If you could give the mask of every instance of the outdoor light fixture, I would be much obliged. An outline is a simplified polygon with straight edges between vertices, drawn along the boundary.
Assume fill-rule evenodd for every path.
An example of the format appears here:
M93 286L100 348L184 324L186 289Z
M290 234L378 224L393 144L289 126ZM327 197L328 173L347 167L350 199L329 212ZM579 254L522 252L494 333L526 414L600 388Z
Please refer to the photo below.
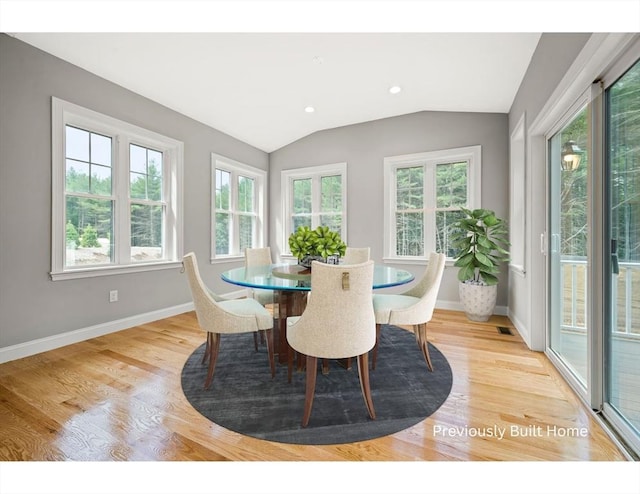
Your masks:
M562 146L561 157L561 167L563 171L572 171L577 169L580 163L582 151L573 140L569 140Z

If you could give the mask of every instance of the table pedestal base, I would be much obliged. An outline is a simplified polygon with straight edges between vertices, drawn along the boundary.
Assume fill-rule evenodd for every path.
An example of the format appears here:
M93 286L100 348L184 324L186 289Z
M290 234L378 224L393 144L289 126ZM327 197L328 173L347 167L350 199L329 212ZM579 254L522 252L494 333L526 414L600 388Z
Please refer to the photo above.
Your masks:
M282 290L275 292L278 309L278 323L275 329L276 333L274 339L276 346L275 350L278 355L278 362L281 364L286 364L288 360L288 350L289 346L286 338L287 318L291 316L300 316L303 312L306 306L308 291L302 291Z

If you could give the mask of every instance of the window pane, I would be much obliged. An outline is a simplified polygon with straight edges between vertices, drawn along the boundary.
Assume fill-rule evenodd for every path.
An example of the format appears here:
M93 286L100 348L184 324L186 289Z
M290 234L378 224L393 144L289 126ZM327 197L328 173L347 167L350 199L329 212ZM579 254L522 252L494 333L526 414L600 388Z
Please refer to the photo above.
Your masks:
M135 145L130 145L130 172L136 172L146 174L147 172L147 156L146 149L142 147Z
M341 175L336 176L322 177L321 180L321 211L326 212L340 212L342 209L342 194Z
M66 159L66 181L65 188L67 192L78 192L89 193L90 189L89 180L89 164L87 163Z
M414 213L396 213L396 250L398 255L411 256L424 256L424 214L421 212Z
M148 175L155 177L161 177L162 173L163 163L163 157L162 153L154 150L148 149Z
M465 207L467 203L467 162L460 163L438 164L436 168L436 187L437 199L436 204L438 208L455 207Z
M420 167L402 168L398 169L396 176L397 209L401 210L410 209L422 209L424 206L424 185L423 181L424 173L424 169L421 165Z
M148 261L162 259L163 255L162 248L164 207L160 205L131 204L131 261Z
M230 173L223 170L216 169L216 209L223 210L229 210L230 198L229 200L230 186Z
M146 174L135 173L131 172L130 175L130 197L134 199L147 199L147 178Z
M609 186L611 202L610 223L610 241L614 241L619 262L619 272L611 274L609 296L611 310L609 315L610 329L607 333L608 350L607 361L607 396L610 403L620 415L631 427L629 432L623 435L633 443L640 444L640 373L638 345L640 332L640 60L608 89L607 127L609 136L608 161L610 168Z
M238 210L242 212L254 212L254 181L249 178L240 176L238 179Z
M147 199L154 201L158 201L162 200L162 176L156 173L153 165L149 167L150 173L147 178Z
M241 215L239 218L239 242L240 252L244 252L245 248L250 248L254 247L253 240L253 236L255 221L255 216Z
M139 146L134 145L130 145L130 194L131 198L158 201L162 200L162 154L156 151Z
M230 214L217 212L215 215L216 221L215 225L216 235L216 255L223 255L230 254Z
M65 205L66 227L66 248L65 265L69 267L75 266L108 264L113 262L113 200L91 199L71 196L67 196Z
M303 213L312 213L312 200L311 189L312 179L299 179L293 181L293 210L294 214Z
M328 226L331 230L336 231L342 236L341 228L342 224L342 215L336 214L328 214L326 215L320 215L320 225L324 226Z
M112 188L111 181L111 168L109 167L98 165L91 165L91 193L98 195L111 195Z
M452 258L457 256L458 249L455 249L452 245L451 235L455 231L454 222L464 217L464 213L461 211L436 211L436 252L443 253L448 257Z
M66 125L65 153L65 157L71 159L79 160L89 162L90 158L89 149L90 149L89 142L90 133L87 131Z
M91 133L91 152L90 161L93 163L110 167L112 163L111 154L111 138L102 135Z
M296 231L298 227L302 226L306 226L310 228L311 228L311 217L307 215L302 215L298 216L293 216L292 221L293 219L293 227L292 232Z
M559 133L553 137L555 141L563 144L572 140L581 150L581 164L574 170L566 171L561 174L560 225L561 252L562 256L577 256L586 257L588 244L587 217L587 200L588 194L587 171L589 167L589 160L587 142L588 137L587 126L587 109L585 108Z
M70 192L80 192L101 195L111 195L111 138L66 125L66 178L65 191Z

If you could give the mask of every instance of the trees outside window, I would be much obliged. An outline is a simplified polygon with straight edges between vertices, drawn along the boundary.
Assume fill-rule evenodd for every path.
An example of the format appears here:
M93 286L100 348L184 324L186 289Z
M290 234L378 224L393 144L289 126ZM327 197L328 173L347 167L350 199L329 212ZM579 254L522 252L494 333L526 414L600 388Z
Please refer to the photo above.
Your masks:
M318 226L325 226L336 232L346 241L346 201L347 185L346 162L337 164L323 165L282 171L283 223L283 235L282 244L284 248L288 250L288 237L300 227L305 226L315 230Z
M265 231L266 222L264 216L266 208L265 200L266 178L266 173L261 170L215 154L212 157L212 216L213 220L212 237L212 259L220 259L243 256L246 248L255 248L264 246L266 236Z
M391 157L385 158L385 258L389 260L425 260L430 252L444 253L450 258L455 257L456 251L452 243L451 236L456 221L463 215L462 208L475 208L480 206L480 190L481 154L480 145L471 147Z
M58 99L53 97L52 109L53 113L52 140L53 144L53 188L52 279L64 279L82 276L94 276L140 268L145 263L176 263L181 257L182 233L180 203L181 191L183 143Z

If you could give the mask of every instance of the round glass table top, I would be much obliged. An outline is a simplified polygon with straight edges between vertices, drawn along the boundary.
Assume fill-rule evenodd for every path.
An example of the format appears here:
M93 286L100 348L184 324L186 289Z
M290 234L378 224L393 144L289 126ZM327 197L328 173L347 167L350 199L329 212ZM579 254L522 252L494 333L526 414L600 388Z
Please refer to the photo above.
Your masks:
M311 291L311 270L295 264L275 264L263 266L246 268L242 267L236 268L223 272L221 276L223 280L236 285L259 289ZM375 264L374 268L373 289L387 288L408 283L414 280L414 275L408 271L387 266Z

